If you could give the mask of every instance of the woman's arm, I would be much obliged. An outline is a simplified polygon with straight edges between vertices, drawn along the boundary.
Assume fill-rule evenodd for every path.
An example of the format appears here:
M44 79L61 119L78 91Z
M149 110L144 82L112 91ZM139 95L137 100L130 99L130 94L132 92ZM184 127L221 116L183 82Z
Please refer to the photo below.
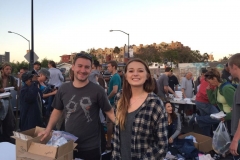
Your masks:
M180 115L177 113L176 112L177 116L177 127L175 133L170 137L173 139L174 139L180 134L181 130L181 126Z

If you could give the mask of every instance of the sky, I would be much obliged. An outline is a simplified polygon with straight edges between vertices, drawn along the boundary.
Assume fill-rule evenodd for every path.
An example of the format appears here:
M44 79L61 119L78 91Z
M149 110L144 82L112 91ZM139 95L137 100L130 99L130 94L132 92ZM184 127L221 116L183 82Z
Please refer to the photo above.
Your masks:
M240 35L240 0L153 0L149 1L145 0L85 0L34 0L34 50L41 61L44 58L50 59L59 62L61 55L68 54L75 52L85 51L90 48L114 48L116 45L120 47L127 43L127 35L120 32L109 32L109 30L121 30L130 34L130 45L148 44L166 42L178 41L194 50L198 50L202 53L213 53L215 60L236 53L240 53L240 47L239 43ZM7 33L10 31L20 34L31 41L31 0L0 0L0 55L10 51L10 61L23 61L28 47L28 42L19 35Z

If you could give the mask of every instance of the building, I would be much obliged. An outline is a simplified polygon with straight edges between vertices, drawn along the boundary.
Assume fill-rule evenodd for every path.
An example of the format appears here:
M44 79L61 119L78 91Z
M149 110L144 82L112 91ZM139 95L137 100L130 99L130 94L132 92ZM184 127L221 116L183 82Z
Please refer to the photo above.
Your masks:
M5 52L5 54L4 55L0 55L0 63L9 62L10 62L10 52Z
M94 49L91 53L95 56L96 56L100 64L106 63L112 60L114 60L118 62L119 63L126 63L128 60L127 54L126 54L128 51L128 49L127 45L123 45L125 46L120 47L120 52L118 53L114 53L114 48L107 48L101 49L103 48ZM185 46L180 42L174 42L172 41L171 43L167 43L163 42L159 44L155 43L149 45L145 45L141 44L139 46L133 45L128 47L133 51L133 55L134 54L138 53L139 49L150 46L156 46L154 47L162 50L175 49L179 48L189 50L191 49L187 46ZM63 55L59 57L61 57L61 61L62 63L66 63L73 62L73 58L75 57L76 53L71 53L71 55Z

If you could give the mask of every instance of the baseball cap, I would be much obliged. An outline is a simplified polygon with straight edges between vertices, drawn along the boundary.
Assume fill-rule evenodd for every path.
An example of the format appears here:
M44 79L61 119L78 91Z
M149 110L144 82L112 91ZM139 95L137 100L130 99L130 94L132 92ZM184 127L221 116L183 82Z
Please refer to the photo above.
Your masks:
M43 68L40 70L39 70L38 74L44 74L42 75L46 76L47 79L50 79L50 73L47 69Z
M23 73L22 77L22 81L25 82L30 79L32 79L34 75L33 76L32 72L28 71L28 72Z

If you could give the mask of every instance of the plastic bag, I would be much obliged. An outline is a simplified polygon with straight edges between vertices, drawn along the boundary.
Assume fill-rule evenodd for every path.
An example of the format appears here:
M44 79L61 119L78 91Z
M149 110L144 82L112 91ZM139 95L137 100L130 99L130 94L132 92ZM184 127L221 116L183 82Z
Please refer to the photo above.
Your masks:
M67 143L68 141L73 140L75 142L78 138L75 136L69 133L62 131L54 131L52 134L52 136L50 140L48 141L46 145L58 147L58 146L62 146L62 145Z
M224 122L221 121L218 126L216 130L214 132L213 140L212 144L213 150L217 153L223 155L221 156L225 156L226 152L230 150L229 149L231 143L231 139L227 129L224 123Z

